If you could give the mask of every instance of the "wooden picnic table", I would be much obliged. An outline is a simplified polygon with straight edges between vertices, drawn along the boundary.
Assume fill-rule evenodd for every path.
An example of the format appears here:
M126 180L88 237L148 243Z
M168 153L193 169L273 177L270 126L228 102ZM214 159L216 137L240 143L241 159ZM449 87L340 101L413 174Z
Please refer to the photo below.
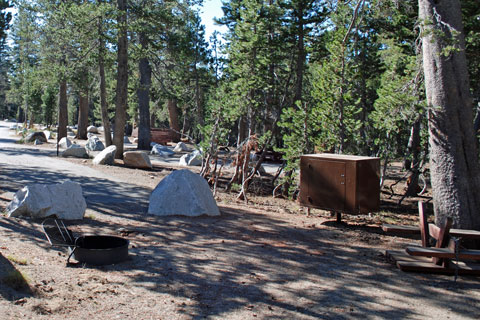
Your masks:
M402 271L409 271L439 273L453 274L457 272L459 274L471 274L480 275L480 264L475 262L480 260L480 250L469 250L461 248L461 240L470 239L480 239L480 231L475 230L455 229L451 229L452 220L448 218L440 228L434 224L428 223L423 207L423 203L419 202L419 227L407 226L383 225L382 229L386 232L391 233L420 234L422 245L418 246L413 245L409 246L403 251L387 250L386 254ZM430 238L435 239L435 247L430 247Z

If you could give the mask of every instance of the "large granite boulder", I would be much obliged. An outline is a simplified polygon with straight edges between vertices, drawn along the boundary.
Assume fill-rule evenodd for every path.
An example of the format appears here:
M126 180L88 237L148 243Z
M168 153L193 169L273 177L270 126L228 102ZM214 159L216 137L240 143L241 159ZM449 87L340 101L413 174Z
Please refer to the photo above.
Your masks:
M184 152L189 151L190 151L188 147L187 147L185 143L181 142L178 142L174 149L172 150L176 153Z
M88 150L86 151L101 151L105 149L105 147L102 141L95 135L91 135L88 139L87 143L84 147Z
M61 138L58 144L60 148L66 149L72 145L72 143L70 139L66 137Z
M169 157L175 154L175 152L174 152L167 147L159 144L155 144L152 148L151 153L152 154L158 155L164 157Z
M92 162L96 165L112 165L114 162L116 150L116 146L114 145L110 145L112 146L107 147L96 156L95 157Z
M179 161L179 165L184 166L198 166L202 165L202 162L203 158L201 152L198 150L196 150L192 152L193 153L183 155L180 159Z
M123 156L124 164L130 167L144 169L152 169L152 165L149 157L145 152L139 151L128 151L123 154Z
M216 216L221 215L207 182L201 176L186 169L175 171L163 179L152 192L150 196L148 212L150 214L163 216L172 215L197 216L203 215Z
M73 144L62 153L62 157L70 157L83 158L87 158L89 157L85 148L76 144Z
M8 206L6 210L9 217L15 217L22 216L36 218L44 218L53 215L60 219L72 220L83 219L84 214L87 206L80 184L68 180L59 184L34 184L28 185L16 193L13 200Z
M98 133L98 129L94 126L92 125L87 127L87 132L90 133Z
M33 132L29 134L25 137L25 141L28 142L34 142L37 140L39 140L41 142L47 142L47 139L44 133L45 132L40 131L38 132Z

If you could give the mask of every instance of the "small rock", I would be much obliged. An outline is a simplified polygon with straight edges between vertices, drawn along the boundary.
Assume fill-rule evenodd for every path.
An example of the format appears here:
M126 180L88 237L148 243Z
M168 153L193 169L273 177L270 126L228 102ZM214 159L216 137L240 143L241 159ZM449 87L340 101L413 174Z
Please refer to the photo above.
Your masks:
M98 165L112 165L114 162L116 147L115 145L111 145L99 153L93 160L93 164Z
M190 151L189 150L185 143L182 142L178 142L174 149L172 150L177 153L178 153L186 151Z
M43 133L44 133L47 140L51 139L52 137L52 132L48 130L44 130Z
M124 159L124 164L131 167L143 169L152 169L152 165L150 159L146 153L141 151L128 151L123 154Z
M202 162L203 158L201 152L198 150L196 150L192 152L193 153L183 155L180 159L179 161L179 165L184 166L198 166L202 165Z
M29 134L28 134L25 139L26 142L33 142L37 140L37 139L41 142L47 142L47 139L44 133L45 132L33 132Z
M59 142L58 144L60 148L66 149L72 145L72 144L71 140L66 137L63 137Z
M93 135L89 137L87 143L85 147L87 150L88 151L101 151L105 149L105 147L103 143L96 135Z
M167 147L159 144L155 144L152 149L150 154L154 154L165 157L169 157L175 154L174 152Z
M92 125L87 127L87 132L92 133L98 133L98 129L94 126Z
M86 148L80 146L76 144L73 144L62 153L62 157L69 157L84 158L88 158L88 154L87 153Z

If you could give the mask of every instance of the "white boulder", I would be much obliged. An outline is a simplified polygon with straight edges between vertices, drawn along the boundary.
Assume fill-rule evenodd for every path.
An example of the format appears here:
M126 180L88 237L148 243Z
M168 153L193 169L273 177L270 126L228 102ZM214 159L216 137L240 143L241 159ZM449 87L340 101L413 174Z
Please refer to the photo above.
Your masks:
M186 169L175 171L162 180L151 193L149 203L148 213L154 215L166 216L171 215L198 216L202 215L219 216L220 212L207 182L201 176Z
M93 160L93 164L98 165L112 165L114 162L116 147L115 145L111 145L99 153Z
M39 140L41 142L47 142L47 139L44 133L45 132L40 131L38 132L33 132L29 134L25 137L25 141L28 142L34 142L37 140Z
M89 151L101 151L105 149L105 147L102 141L95 135L91 135L88 139L87 143L85 146L85 148Z
M9 217L14 217L23 216L35 218L44 218L53 215L60 219L72 220L83 219L84 214L87 206L80 184L68 180L59 184L34 184L28 185L16 193L13 200L6 209Z
M52 132L48 130L44 130L43 133L44 133L47 140L51 139L52 137Z
M149 157L145 152L139 151L128 151L123 154L123 156L124 164L131 167L135 168L148 169L152 169L152 165Z
M184 166L198 166L202 165L202 160L203 158L201 152L198 150L196 150L192 152L193 153L183 155L180 159L179 161L179 165Z
M159 144L156 144L152 147L151 154L155 154L164 157L169 157L175 154L174 152L167 147Z
M92 133L98 133L98 129L94 126L92 125L87 127L87 132Z
M62 153L62 157L69 157L84 158L88 158L88 156L87 152L85 148L76 144L73 144Z
M189 151L189 149L186 145L186 144L182 142L178 142L174 149L172 150L176 153L184 152L185 151Z
M66 137L61 138L58 144L60 148L66 149L72 145L72 144L71 140Z

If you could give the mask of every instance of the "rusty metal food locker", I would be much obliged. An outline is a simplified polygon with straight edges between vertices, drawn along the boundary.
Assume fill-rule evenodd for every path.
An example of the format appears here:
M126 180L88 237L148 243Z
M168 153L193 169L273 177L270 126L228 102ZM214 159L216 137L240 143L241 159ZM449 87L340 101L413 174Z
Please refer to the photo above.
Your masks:
M329 210L337 213L337 220L340 220L340 213L363 214L371 212L378 211L380 200L380 159L371 157L331 154L310 154L301 156L300 163L300 194L299 198L300 204L309 207Z

